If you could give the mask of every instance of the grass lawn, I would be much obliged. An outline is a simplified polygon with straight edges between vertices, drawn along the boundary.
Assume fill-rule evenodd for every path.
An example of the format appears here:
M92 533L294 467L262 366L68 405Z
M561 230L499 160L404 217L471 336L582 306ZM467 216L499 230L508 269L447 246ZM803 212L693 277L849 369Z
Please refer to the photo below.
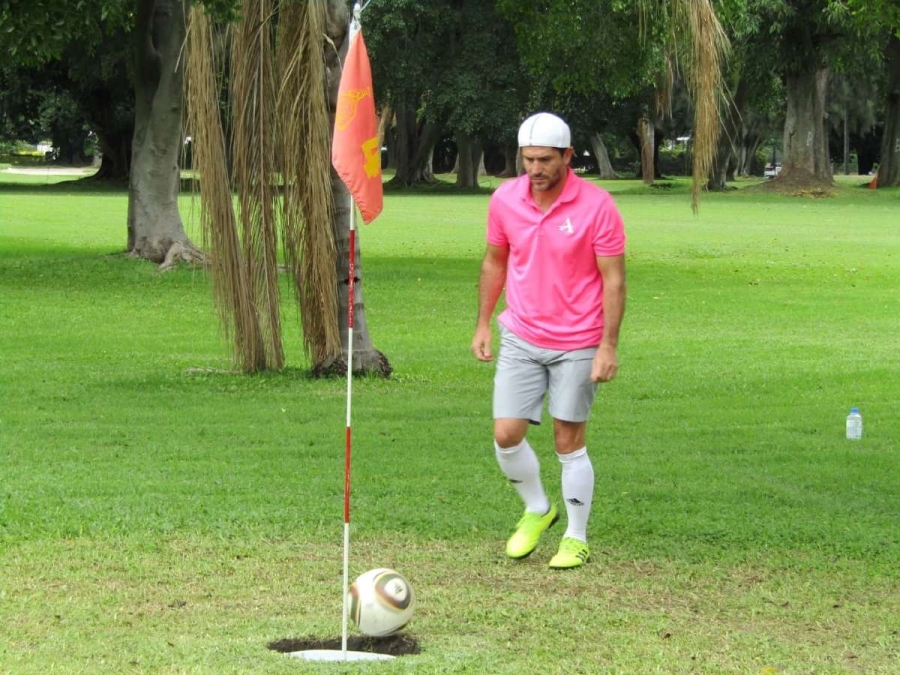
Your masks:
M545 567L564 529L558 525L528 560L514 564L503 556L503 542L520 514L519 501L496 468L491 442L490 399L493 369L469 355L488 195L388 193L383 216L361 231L367 317L373 340L395 367L391 380L361 379L353 384L354 480L351 576L377 566L395 567L412 581L419 607L406 632L419 640L421 654L371 666L308 666L267 649L270 640L339 636L345 382L309 379L288 283L283 281L288 370L251 377L221 373L231 367L205 271L183 268L165 274L123 255L127 198L123 192L88 190L64 176L56 185L0 175L0 673L195 673L398 672L443 673L897 673L900 656L900 455L896 440L900 435L900 275L900 190L861 190L862 177L843 181L834 198L774 197L746 190L704 196L698 216L692 215L685 181L651 189L631 180L607 183L625 217L628 234L629 304L620 348L621 377L601 389L587 437L597 479L590 533L594 560L578 572L552 573ZM542 461L547 491L559 501L559 470L546 423L529 434ZM844 419L851 406L860 407L866 425L862 442L844 440ZM188 196L183 211L189 231L199 240Z

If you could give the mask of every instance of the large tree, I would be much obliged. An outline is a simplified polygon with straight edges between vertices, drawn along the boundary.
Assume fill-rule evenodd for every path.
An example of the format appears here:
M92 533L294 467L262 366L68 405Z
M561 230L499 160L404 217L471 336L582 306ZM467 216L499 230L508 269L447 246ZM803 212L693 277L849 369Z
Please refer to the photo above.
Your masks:
M520 117L527 104L527 97L534 84L520 69L516 40L512 25L496 12L492 4L476 0L456 0L447 15L451 28L442 59L444 63L437 73L436 81L426 98L427 108L435 118L443 120L455 138L458 156L457 187L464 188L476 187L486 145L493 140L501 147L506 158L506 173L514 169L516 142L515 137ZM514 165L509 167L510 154Z
M855 64L868 59L871 67L878 68L888 36L887 25L896 12L895 3L878 0L729 0L749 16L753 17L759 48L775 54L785 93L786 107L783 140L783 165L781 173L771 186L777 190L783 183L792 189L796 184L830 185L832 181L832 165L829 144L828 101L829 83L832 73L842 71L851 72Z
M900 36L895 32L890 38L885 50L885 58L888 70L888 78L886 93L885 119L881 150L881 159L877 176L877 187L900 186Z
M392 129L387 130L395 172L391 185L410 186L434 181L431 163L432 153L441 136L444 123L425 103L426 93L433 90L439 69L444 66L442 54L446 44L452 40L451 23L446 17L450 2L446 0L424 3L417 0L380 0L369 5L365 12L365 32L379 105L386 109L394 120Z
M135 104L135 124L129 181L128 232L127 251L132 255L168 265L179 259L192 260L200 254L185 233L178 209L178 195L180 188L179 160L182 147L182 112L183 66L179 62L185 36L185 17L190 5L189 0L138 0L133 37Z
M877 184L878 188L900 186L900 4L894 0L846 0L845 14L847 23L854 30L860 49L874 51L880 57L885 77L884 120Z
M126 249L131 255L167 265L180 258L194 259L198 252L185 233L177 207L179 185L179 158L182 146L181 109L182 71L179 58L184 36L184 19L189 0L84 0L76 4L49 0L6 0L0 7L0 47L21 66L56 68L65 65L73 98L81 101L86 121L90 123L111 163L119 162L117 168L102 169L101 176L121 175L121 164L129 162L129 205ZM121 83L130 71L134 94L134 123L130 152L122 137L129 130L121 125L122 95ZM91 78L91 68L102 76Z

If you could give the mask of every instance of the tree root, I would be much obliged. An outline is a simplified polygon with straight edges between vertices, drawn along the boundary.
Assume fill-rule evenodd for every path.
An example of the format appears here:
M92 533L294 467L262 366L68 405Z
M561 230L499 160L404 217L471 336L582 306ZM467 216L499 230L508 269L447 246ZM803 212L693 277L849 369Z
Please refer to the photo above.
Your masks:
M172 245L167 252L164 259L158 267L158 271L164 272L174 268L180 263L184 262L190 265L197 265L202 266L206 264L207 258L205 254L190 242L176 241Z
M374 375L387 379L391 374L393 369L385 355L380 351L373 349L364 351L355 351L353 355L353 369L354 375ZM341 356L314 365L312 369L313 376L317 378L328 378L345 377L347 373L346 355L342 352Z

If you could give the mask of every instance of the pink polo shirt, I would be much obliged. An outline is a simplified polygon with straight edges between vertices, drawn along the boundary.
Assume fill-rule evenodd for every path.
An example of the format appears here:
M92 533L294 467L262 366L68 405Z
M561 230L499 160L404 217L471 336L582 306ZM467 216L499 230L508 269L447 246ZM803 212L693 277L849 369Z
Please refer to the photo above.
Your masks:
M610 195L598 187L582 179L569 169L565 189L548 210L543 212L533 199L528 174L503 184L493 193L488 210L487 242L492 245L509 248L506 287L506 308L497 319L519 337L539 347L568 351L599 345L603 331L603 281L596 262L596 256L616 256L625 252L625 236L622 218Z

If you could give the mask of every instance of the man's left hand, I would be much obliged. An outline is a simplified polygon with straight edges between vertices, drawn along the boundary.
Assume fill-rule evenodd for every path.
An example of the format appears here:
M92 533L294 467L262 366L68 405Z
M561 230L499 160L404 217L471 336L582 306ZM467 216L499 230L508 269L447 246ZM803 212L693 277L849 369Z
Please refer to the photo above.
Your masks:
M593 383L608 382L616 377L618 370L618 362L615 347L600 344L593 359L591 377Z

